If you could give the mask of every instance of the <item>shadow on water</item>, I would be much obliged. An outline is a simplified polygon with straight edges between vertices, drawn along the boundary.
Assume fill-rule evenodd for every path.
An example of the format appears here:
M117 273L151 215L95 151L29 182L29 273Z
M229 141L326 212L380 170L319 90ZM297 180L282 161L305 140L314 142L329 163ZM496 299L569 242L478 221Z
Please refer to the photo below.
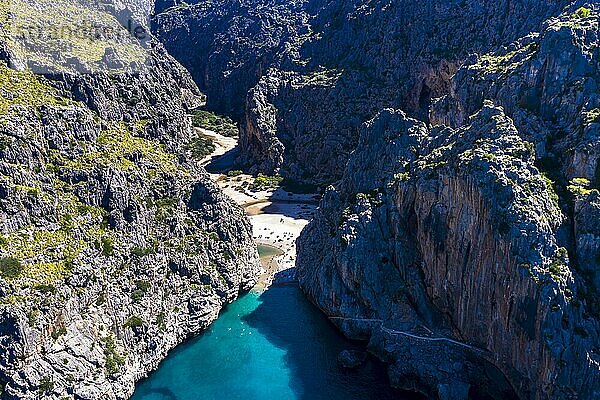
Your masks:
M307 301L297 285L273 287L259 296L259 307L242 319L251 327L256 329L273 344L285 351L284 362L290 373L290 386L294 393L296 399L309 400L327 399L332 400L372 400L410 400L423 398L410 393L403 392L389 388L385 366L380 362L372 357L357 370L348 370L338 367L337 356L344 349L363 349L362 345L346 340L314 306Z
M161 388L154 388L148 389L146 393L148 396L155 397L159 398L163 400L178 400L176 395L174 394L172 390L169 389L164 387L159 387Z
M371 360L357 371L341 370L337 364L337 357L340 351L358 346L343 339L321 313L306 300L297 286L273 287L262 294L249 293L226 308L220 317L202 335L176 348L147 379L139 383L131 400L263 400L267 399L288 400L411 400L417 398L394 390L388 387L385 371L381 363Z

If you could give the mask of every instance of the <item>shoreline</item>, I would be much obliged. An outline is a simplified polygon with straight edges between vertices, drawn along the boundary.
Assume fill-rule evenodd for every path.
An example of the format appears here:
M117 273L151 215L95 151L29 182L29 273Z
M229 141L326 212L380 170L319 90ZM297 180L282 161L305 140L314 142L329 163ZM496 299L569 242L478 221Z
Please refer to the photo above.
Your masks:
M264 291L273 285L296 283L295 269L296 253L296 241L302 230L312 218L317 206L320 195L316 194L297 194L289 192L280 187L267 188L259 190L250 189L255 177L251 175L242 173L235 176L228 176L226 172L233 169L233 157L229 157L237 146L237 139L226 137L204 129L196 128L201 135L211 139L216 147L215 151L200 162L205 167L218 162L223 171L210 174L211 178L221 189L225 193L244 209L253 227L253 238L260 251L261 246L267 246L278 250L281 254L270 254L266 256L261 256L261 263L265 269L253 291ZM223 160L224 156L232 159Z

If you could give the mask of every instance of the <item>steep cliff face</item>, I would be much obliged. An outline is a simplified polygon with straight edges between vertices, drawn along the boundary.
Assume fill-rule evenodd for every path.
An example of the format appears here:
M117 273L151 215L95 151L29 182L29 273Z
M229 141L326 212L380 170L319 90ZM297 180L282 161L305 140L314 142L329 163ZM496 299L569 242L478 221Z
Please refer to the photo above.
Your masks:
M534 167L535 151L500 109L488 104L461 129L440 128L429 131L424 124L408 118L400 111L384 111L364 128L358 149L353 153L343 180L326 192L316 217L299 238L299 280L306 293L348 336L369 340L372 351L389 361L392 383L443 398L467 398L467 394L486 393L498 399L511 395L530 399L596 398L599 385L598 322L593 316L590 304L576 297L582 280L573 276L572 264L558 234L563 218L552 184ZM355 173L359 165L374 165L373 170ZM371 164L376 154L380 164Z
M598 398L600 385L598 282L598 142L598 12L594 4L573 6L559 17L546 21L540 33L530 34L498 53L470 58L452 79L451 94L434 101L431 115L432 129L399 111L385 110L362 128L357 149L352 153L342 180L326 192L318 213L299 240L298 277L306 293L348 335L369 340L371 350L390 362L392 382L443 398L466 398L468 394L486 392L496 399L511 394L524 399Z
M243 0L194 1L182 3L171 0L156 1L154 23L154 32L169 51L178 60L188 69L201 89L208 97L207 107L239 118L243 116L244 104L247 93L270 67L281 64L288 51L295 51L295 44L311 33L307 21L308 16L304 10L306 0L280 1L265 1Z
M134 383L158 365L168 351L191 335L197 334L216 318L221 307L255 284L260 268L250 226L242 209L221 193L186 150L195 137L185 111L200 104L203 99L187 72L156 43L146 47L126 36L120 39L68 37L43 42L36 37L24 42L8 29L24 18L41 24L48 17L59 26L76 24L79 17L88 22L101 21L116 30L122 29L111 12L128 7L118 3L101 10L75 0L58 4L25 1L2 3L2 23L0 75L0 345L0 378L2 399L127 399L133 391ZM143 17L145 7L131 11Z
M484 99L492 99L503 106L521 131L529 131L529 139L536 144L541 157L570 157L557 161L565 167L563 172L568 178L583 177L593 180L596 172L594 163L595 157L582 151L587 147L594 147L593 139L597 137L597 118L599 103L598 18L591 4L587 8L574 6L558 17L550 19L544 23L541 32L529 34L497 52L480 56L473 56L461 67L453 78L450 94L437 100L432 109L431 123L459 126L472 114L481 108ZM572 146L575 151L565 151Z
M451 76L468 54L494 49L534 30L547 18L558 14L569 1L516 3L508 1L483 2L443 1L433 0L422 2L305 1L281 4L277 2L229 2L225 5L200 2L186 8L174 7L159 15L157 21L159 35L171 52L190 69L202 88L207 88L209 105L224 112L242 113L230 104L219 104L220 99L228 99L230 94L244 94L249 91L241 126L241 162L259 171L271 173L279 171L286 177L304 182L326 185L340 178L349 155L358 141L357 127L384 107L403 108L412 115L426 119L430 99L448 93ZM231 75L244 72L243 80ZM288 11L298 19L290 21ZM180 45L187 42L195 43L190 47Z
M580 3L575 5L561 15L545 22L541 32L528 35L496 53L472 58L462 66L453 79L450 95L437 99L432 108L431 119L433 123L460 126L487 98L503 106L524 137L534 145L537 151L537 164L556 184L563 201L563 208L569 217L567 224L570 229L568 246L575 256L574 265L587 281L588 301L595 303L596 314L600 309L595 298L598 291L598 230L591 226L598 226L597 201L594 189L600 188L600 83L598 5Z

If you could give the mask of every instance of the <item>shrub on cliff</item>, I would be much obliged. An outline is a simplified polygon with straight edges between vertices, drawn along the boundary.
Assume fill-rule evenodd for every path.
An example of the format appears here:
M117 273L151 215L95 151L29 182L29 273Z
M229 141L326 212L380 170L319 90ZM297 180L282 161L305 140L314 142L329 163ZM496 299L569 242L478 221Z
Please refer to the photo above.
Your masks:
M47 376L46 376L42 378L41 379L39 383L39 392L43 394L51 392L54 388L54 382L51 377Z
M136 316L131 316L125 323L123 326L127 328L134 328L139 327L143 325L143 321L140 317Z
M19 276L23 272L24 268L19 260L12 257L5 257L0 260L0 276L4 278L15 278Z
M572 16L573 19L578 19L587 18L591 15L591 11L590 9L585 7L582 7L578 9Z
M207 156L211 154L217 149L211 138L198 137L191 142L189 148L191 152L193 159L200 160Z
M238 135L238 129L234 122L230 118L217 115L211 112L199 110L195 112L192 117L192 122L195 127L213 131L221 135L230 137Z

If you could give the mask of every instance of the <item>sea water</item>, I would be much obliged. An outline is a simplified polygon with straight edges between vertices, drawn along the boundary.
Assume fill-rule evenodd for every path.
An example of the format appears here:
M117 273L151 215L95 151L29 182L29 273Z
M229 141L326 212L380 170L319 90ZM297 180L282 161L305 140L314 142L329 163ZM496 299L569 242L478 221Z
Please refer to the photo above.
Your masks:
M278 400L295 399L318 400L364 400L409 399L408 395L394 391L387 385L385 369L373 359L355 371L345 370L338 366L337 357L341 350L356 348L357 344L346 341L320 312L306 300L297 286L273 287L262 293L249 293L227 307L217 321L210 326L202 335L178 347L164 360L156 371L138 385L132 400L257 400L274 399Z

